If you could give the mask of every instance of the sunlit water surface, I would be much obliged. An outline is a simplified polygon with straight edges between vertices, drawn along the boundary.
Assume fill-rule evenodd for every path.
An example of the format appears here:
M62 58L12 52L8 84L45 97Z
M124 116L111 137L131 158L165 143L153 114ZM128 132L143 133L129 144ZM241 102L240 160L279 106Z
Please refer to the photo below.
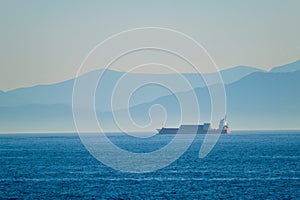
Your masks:
M181 158L165 168L151 173L137 174L116 171L102 164L89 154L81 142L77 134L0 134L0 199L7 198L44 198L48 199L59 198L118 198L125 199L132 198L165 199L172 198L184 199L239 198L300 199L300 131L257 131L247 132L243 131L221 136L215 147L205 159L198 159L198 153L203 140L203 135L199 135L191 146ZM158 135L150 139L136 140L121 134L112 134L110 137L111 141L120 147L135 152L148 152L156 150L167 144L173 136L169 135Z

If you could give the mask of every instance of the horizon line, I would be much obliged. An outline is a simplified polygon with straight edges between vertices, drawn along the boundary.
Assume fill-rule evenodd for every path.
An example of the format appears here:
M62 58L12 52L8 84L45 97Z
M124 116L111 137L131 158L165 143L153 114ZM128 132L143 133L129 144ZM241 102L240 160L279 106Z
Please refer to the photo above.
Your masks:
M11 131L5 132L0 131L0 135L11 134L78 134L78 132L76 131L33 131L31 132L27 131L21 132L23 131L9 132ZM233 132L245 132L249 131L250 132L261 131L265 132L276 131L276 132L281 131L288 131L288 132L292 131L296 131L300 133L300 129L234 129L230 131ZM128 132L113 131L108 131L103 133L107 134L126 134ZM139 133L143 134L144 133L149 133L154 131L128 131L129 134L130 133ZM88 132L83 132L81 133L88 134L96 134L100 132L96 131L86 131ZM198 134L201 135L207 135L205 134ZM230 134L226 134L228 135L232 134L231 132ZM157 135L156 133L154 136Z

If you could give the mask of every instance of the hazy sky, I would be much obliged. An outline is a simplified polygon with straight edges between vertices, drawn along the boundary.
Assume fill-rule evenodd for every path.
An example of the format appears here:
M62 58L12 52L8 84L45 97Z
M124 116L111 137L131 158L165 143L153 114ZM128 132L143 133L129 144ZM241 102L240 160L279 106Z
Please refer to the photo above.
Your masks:
M193 1L157 0L145 1L141 0L133 1L116 1L112 0L106 1L78 1L74 0L64 1L51 1L29 0L25 1L3 0L0 3L0 54L0 90L7 90L20 87L56 82L74 77L81 62L88 52L96 45L111 35L127 29L148 26L156 26L170 28L186 33L195 39L206 48L221 69L239 65L246 65L266 69L300 59L300 0L245 0Z

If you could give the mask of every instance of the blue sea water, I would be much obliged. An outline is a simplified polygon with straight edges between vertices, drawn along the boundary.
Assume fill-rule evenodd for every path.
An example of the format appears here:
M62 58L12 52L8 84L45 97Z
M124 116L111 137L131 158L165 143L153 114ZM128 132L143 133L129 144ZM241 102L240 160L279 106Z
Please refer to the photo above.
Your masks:
M199 149L203 140L203 136L198 136L190 148L186 151L182 157L167 167L154 172L138 174L119 172L100 163L85 149L77 134L0 134L0 198L45 199L132 199L254 199L300 199L300 131L253 131L249 132L243 131L221 136L215 147L205 159L198 159ZM141 143L123 135L115 134L109 137L113 142L123 148L137 152L152 151L165 145L173 137L170 135L159 135L149 140L144 139Z

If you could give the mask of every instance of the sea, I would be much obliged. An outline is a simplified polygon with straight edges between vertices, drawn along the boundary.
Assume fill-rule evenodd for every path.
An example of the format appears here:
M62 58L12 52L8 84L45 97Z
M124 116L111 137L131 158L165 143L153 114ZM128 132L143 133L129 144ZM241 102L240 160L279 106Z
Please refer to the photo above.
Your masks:
M199 159L199 150L204 139L204 135L198 135L192 144L181 157L169 165L156 171L145 173L132 173L119 171L103 164L93 157L87 150L76 133L0 134L0 199L300 199L300 131L233 131L230 135L221 135L217 143L210 153L205 158ZM173 135L157 135L151 139L135 140L123 134L109 134L109 139L121 148L138 152L150 152L163 147L172 139Z

